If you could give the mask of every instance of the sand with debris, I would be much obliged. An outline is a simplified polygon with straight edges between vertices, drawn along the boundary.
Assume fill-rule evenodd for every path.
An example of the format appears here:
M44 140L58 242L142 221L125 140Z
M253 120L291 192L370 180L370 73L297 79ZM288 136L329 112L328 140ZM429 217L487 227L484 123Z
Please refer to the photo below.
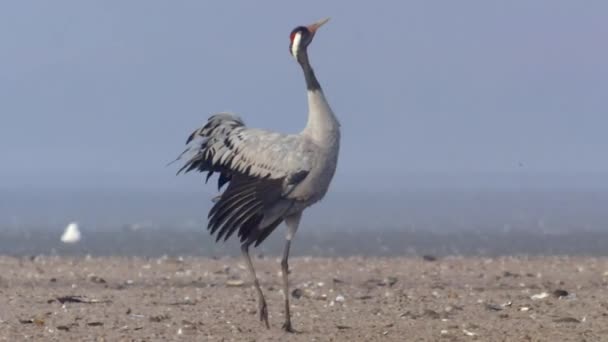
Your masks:
M38 256L34 258L0 257L0 340L85 341L366 341L608 341L608 258L573 257L503 257L494 259L451 257L434 260L419 258L294 258L291 262L292 310L294 326L300 333L288 336L280 330L282 319L282 296L278 262L276 258L255 259L255 263L269 304L271 329L264 329L257 318L255 293L241 259L175 258L75 258Z

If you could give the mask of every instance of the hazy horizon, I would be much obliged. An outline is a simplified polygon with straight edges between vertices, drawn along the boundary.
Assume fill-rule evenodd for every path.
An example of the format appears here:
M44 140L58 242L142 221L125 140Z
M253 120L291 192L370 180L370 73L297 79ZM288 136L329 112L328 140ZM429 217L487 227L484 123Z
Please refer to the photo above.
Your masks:
M545 233L599 231L608 232L608 212L604 209L608 199L608 190L548 190L544 189L530 190L412 189L400 192L380 192L334 191L318 205L311 207L302 222L302 230L314 233L325 233L339 231L371 231L384 232L394 230L441 232L475 231L492 232L524 231L532 233ZM139 228L148 229L205 231L207 212L212 204L210 199L215 193L206 189L194 189L186 191L83 190L45 190L33 189L28 191L0 191L0 230L47 230L61 232L69 222L78 221L84 229L91 231L108 231Z

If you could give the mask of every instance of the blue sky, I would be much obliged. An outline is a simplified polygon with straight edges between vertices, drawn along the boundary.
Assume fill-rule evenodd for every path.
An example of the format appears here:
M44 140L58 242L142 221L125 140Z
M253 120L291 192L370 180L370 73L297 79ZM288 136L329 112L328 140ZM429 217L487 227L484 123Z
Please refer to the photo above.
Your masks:
M174 177L175 169L164 165L182 151L186 136L212 113L227 110L237 112L251 126L297 133L306 123L306 102L304 81L299 68L288 52L290 29L329 16L333 19L320 30L310 48L311 61L343 128L342 151L335 186L342 189L406 188L414 186L534 186L537 182L550 186L608 186L608 117L608 2L547 0L499 2L477 1L456 2L396 1L347 3L318 1L215 2L142 0L138 1L16 1L0 3L0 153L4 161L0 173L0 187L188 189L201 184L197 175Z

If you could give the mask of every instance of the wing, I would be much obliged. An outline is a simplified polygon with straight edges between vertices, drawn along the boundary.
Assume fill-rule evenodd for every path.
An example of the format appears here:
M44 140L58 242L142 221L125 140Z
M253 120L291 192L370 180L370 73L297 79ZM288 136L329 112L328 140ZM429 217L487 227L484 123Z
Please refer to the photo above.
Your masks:
M299 135L289 135L246 127L240 118L232 114L222 113L213 116L209 119L205 126L193 132L187 140L189 146L179 158L188 153L192 155L182 168L177 172L197 170L201 172L209 172L208 177L214 172L224 173L226 177L237 174L259 178L277 179L299 177L311 170L316 153L316 149L313 143Z
M208 228L213 235L217 232L217 240L222 238L227 239L237 230L242 243L246 241L261 243L282 220L283 214L289 209L293 202L289 197L290 192L305 179L313 166L316 153L315 145L300 135L287 135L258 129L248 128L238 116L223 113L212 116L204 126L191 134L187 141L188 147L178 159L187 154L192 155L178 172L195 170L207 173L207 181L214 172L219 172L218 189L226 183L230 184L209 212L209 223Z

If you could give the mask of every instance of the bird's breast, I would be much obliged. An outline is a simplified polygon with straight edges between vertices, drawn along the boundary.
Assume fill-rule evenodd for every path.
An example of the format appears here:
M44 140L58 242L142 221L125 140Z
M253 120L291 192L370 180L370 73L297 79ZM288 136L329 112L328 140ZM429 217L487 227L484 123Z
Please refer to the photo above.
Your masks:
M304 202L308 206L320 200L324 197L328 190L336 170L339 150L339 135L336 135L335 140L327 143L329 145L322 146L318 151L317 157L313 167L307 177L294 190L292 194L298 201Z

